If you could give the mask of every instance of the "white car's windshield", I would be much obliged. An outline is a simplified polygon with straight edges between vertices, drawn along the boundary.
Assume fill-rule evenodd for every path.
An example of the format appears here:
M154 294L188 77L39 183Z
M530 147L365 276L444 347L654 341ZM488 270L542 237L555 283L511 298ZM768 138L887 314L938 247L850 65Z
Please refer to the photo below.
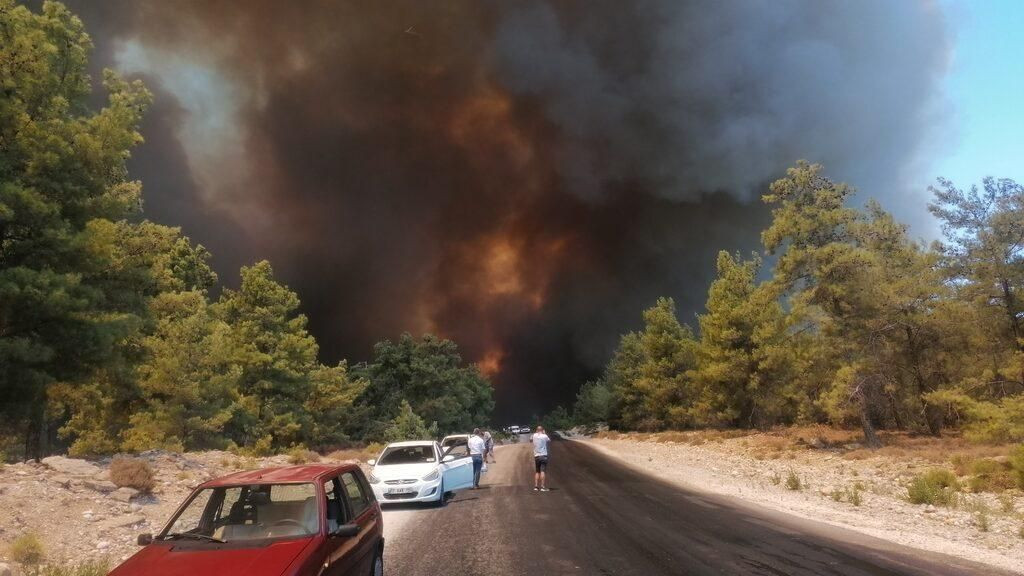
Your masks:
M416 446L397 446L387 448L378 461L378 465L393 465L410 464L431 463L436 462L436 457L433 445L418 445Z
M206 488L198 492L172 521L169 527L160 537L164 539L184 539L220 543L308 536L318 532L320 517L314 484L265 484L231 487Z

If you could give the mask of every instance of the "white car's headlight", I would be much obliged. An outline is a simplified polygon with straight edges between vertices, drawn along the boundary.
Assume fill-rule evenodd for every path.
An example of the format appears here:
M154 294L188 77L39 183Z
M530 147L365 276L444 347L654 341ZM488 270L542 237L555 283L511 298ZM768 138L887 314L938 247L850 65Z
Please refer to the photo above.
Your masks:
M433 481L439 478L440 473L438 469L434 469L433 471L422 478L423 481Z
M381 482L382 481L371 472L369 475L368 480L371 484L376 484Z

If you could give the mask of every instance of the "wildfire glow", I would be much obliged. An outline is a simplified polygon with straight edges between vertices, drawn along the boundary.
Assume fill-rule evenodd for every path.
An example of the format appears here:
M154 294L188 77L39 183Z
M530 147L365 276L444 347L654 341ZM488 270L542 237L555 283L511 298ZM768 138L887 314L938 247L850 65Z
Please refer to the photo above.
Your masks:
M492 349L487 351L481 360L476 363L480 371L484 376L491 377L500 372L501 367L504 354L500 349Z

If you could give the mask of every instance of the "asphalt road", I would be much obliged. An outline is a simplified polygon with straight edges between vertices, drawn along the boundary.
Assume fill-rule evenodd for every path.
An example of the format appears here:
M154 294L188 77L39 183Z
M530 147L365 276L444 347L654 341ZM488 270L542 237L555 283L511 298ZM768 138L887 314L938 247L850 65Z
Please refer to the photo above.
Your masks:
M950 557L896 546L881 540L742 503L732 499L688 491L622 465L582 443L563 441L552 443L548 493L532 492L532 454L528 443L498 447L497 464L491 464L480 490L461 492L444 509L407 506L385 509L386 546L385 571L389 576L658 575L953 575L1006 573Z

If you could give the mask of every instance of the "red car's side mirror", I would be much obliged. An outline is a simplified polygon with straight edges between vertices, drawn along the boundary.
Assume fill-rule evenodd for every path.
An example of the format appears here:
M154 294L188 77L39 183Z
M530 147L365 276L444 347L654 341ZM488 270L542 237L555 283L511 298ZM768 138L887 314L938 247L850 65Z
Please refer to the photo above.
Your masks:
M153 538L152 534L146 533L142 534L139 534L137 538L137 544L140 546L145 546L150 544L153 542Z

